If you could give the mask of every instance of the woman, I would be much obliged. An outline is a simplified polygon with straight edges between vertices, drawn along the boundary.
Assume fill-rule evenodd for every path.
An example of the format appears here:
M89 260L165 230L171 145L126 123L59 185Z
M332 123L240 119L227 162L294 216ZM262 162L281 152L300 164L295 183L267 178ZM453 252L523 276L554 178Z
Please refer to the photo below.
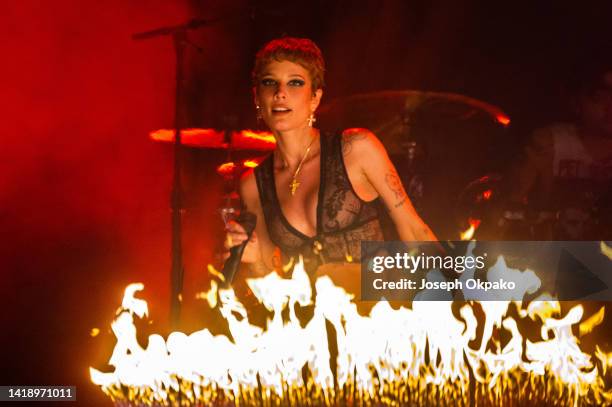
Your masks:
M311 40L286 37L269 42L258 52L252 74L254 99L258 117L264 121L276 138L277 148L260 166L246 174L241 181L240 192L245 208L257 216L255 231L246 248L242 260L253 265L252 269L258 274L263 274L303 255L307 270L315 270L320 264L359 261L361 240L384 240L377 209L379 200L385 205L401 240L435 240L435 236L418 216L407 195L383 145L372 133L364 129L347 129L341 134L327 136L314 127L315 115L323 94L324 61L319 49ZM226 248L242 243L247 236L240 224L232 223L227 228Z

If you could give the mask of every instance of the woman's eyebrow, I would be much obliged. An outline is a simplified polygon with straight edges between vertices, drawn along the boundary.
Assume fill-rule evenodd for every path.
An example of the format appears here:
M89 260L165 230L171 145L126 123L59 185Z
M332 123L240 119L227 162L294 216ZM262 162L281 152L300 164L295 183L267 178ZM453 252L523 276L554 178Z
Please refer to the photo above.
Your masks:
M276 75L274 73L270 72L264 72L261 74L261 78L268 77L274 77L275 79ZM288 77L291 78L296 78L305 79L305 75L304 77L303 75L296 73L292 74L289 74Z

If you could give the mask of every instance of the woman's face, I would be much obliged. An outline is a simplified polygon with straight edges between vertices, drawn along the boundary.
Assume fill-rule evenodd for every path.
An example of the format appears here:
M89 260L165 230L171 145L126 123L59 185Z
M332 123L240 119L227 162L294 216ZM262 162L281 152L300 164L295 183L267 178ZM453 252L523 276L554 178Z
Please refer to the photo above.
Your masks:
M322 89L313 92L312 83L309 72L299 64L286 60L282 61L272 61L265 67L255 88L255 104L260 106L262 118L271 130L281 132L308 127L308 118L314 113L318 106L322 95Z

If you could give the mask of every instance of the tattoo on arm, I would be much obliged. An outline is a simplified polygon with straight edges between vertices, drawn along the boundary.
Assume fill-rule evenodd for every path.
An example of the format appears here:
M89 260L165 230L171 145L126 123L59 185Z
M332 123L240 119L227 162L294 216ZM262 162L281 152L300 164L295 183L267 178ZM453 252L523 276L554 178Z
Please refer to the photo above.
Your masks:
M407 197L408 196L403 196L405 197L401 199L401 200L394 204L394 207L397 208L404 204L405 201L406 203Z
M390 172L386 174L385 179L387 185L394 194L397 199L403 199L406 195L406 194L402 185L401 180L397 172Z
M393 171L386 174L385 179L387 185L394 194L397 201L393 204L393 208L397 208L401 206L406 202L408 198L406 193L402 185L401 180L397 172Z

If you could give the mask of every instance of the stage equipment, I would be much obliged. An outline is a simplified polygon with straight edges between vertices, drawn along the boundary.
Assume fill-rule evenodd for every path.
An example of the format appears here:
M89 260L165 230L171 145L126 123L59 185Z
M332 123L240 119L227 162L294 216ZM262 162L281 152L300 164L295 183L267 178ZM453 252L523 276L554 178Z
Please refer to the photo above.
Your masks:
M236 217L239 209L238 182L242 174L246 169L255 167L262 161L261 157L248 158L238 163L232 162L232 151L248 151L254 154L272 151L276 144L274 136L269 132L245 129L241 130L224 130L195 128L181 130L181 144L188 147L210 149L223 149L227 151L227 161L217 167L217 173L222 176L224 184L223 205L219 208L219 212L225 225ZM169 129L159 129L149 133L150 140L160 142L175 142L175 130Z
M275 140L272 134L268 132L249 130L226 131L213 129L191 128L193 129L181 129L181 144L185 146L199 148L222 149L232 150L271 151L275 148ZM171 129L160 129L151 132L149 136L153 141L168 142L175 142L175 131Z
M172 37L174 46L176 63L175 90L174 135L178 135L174 139L174 166L173 185L171 194L172 250L171 284L170 319L172 325L177 327L180 316L181 295L183 283L184 268L182 256L182 237L181 226L182 194L180 181L181 177L181 150L182 146L181 139L181 130L185 127L181 120L181 105L183 101L184 67L184 56L186 47L191 46L202 54L202 49L187 38L188 32L199 28L233 20L247 19L252 17L252 12L242 12L235 14L213 19L192 19L183 24L172 26L167 26L135 34L131 37L135 40L146 40L164 36Z

